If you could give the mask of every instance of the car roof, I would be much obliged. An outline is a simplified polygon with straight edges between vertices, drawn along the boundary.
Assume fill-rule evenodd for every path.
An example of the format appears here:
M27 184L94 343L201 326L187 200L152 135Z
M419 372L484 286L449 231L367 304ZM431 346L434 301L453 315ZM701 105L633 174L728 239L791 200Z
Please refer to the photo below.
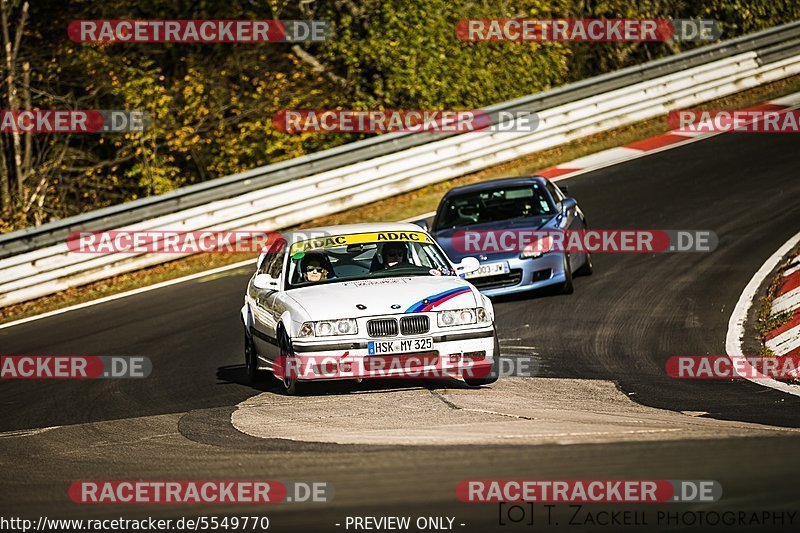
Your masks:
M539 176L525 176L521 177L512 177L489 180L454 188L450 190L445 194L445 198L453 195L490 190L507 187L525 185L534 183L545 184L547 180L543 177Z

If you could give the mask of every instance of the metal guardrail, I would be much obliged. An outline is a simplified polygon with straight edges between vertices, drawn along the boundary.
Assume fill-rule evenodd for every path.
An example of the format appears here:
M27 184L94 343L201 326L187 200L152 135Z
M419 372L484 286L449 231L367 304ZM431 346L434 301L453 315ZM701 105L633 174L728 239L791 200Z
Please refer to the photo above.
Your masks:
M215 230L268 230L292 226L317 217L384 198L491 166L586 136L693 105L800 72L800 47L786 47L788 33L779 28L757 34L763 47L742 52L743 42L717 45L687 53L679 70L667 59L627 70L626 83L621 84L618 72L555 90L493 106L486 111L508 110L538 111L539 127L533 132L484 132L455 135L415 134L388 135L349 145L359 152L374 147L373 155L345 165L308 167L319 154L291 161L216 180L183 202L177 191L161 204L159 197L146 200L154 203L133 211L133 222L124 229ZM66 224L41 233L43 239L64 231L56 244L40 246L0 259L0 307L181 257L174 254L82 254L69 251L64 241L67 233L81 229L117 229L125 212L106 217L91 212L81 226ZM161 216L141 218L142 209L150 213L169 205L171 210ZM415 141L411 147L389 150L382 142L394 143ZM347 146L336 148L336 157L348 157ZM201 193L206 195L205 201L187 208ZM241 186L240 194L218 194ZM298 173L300 168L307 170L288 180L285 173ZM800 34L800 23L793 25L792 34ZM415 142L421 138L429 139L420 145ZM113 208L124 209L132 203Z
M0 259L64 241L71 232L82 230L101 230L125 226L177 211L236 196L311 175L422 145L454 135L430 132L421 134L397 133L382 135L301 157L189 186L167 193L97 210L36 227L0 235ZM578 82L548 91L487 107L485 111L541 110L589 97L749 51L757 51L762 64L779 61L796 53L800 46L800 21L737 38Z

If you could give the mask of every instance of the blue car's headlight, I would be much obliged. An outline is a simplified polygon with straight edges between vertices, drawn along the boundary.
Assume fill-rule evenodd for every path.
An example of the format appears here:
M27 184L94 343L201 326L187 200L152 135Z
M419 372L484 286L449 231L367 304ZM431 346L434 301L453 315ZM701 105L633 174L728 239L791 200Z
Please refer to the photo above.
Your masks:
M525 247L520 255L520 259L533 258L537 258L548 252L552 251L554 243L554 239L551 235L547 235L529 244Z

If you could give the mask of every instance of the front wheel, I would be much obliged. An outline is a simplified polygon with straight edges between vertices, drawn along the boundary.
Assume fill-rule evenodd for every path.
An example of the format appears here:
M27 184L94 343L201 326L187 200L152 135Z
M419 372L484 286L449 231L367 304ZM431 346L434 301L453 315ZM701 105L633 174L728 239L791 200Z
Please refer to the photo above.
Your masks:
M464 378L465 383L470 386L476 386L487 385L495 382L498 380L500 368L500 349L498 337L495 330L494 341L493 361L490 373L487 376L478 378Z
M293 368L289 360L293 356L293 352L290 339L284 330L281 330L279 334L279 344L280 356L283 360L285 369L282 381L285 393L291 396L302 394L308 385L298 380L296 374L298 370Z
M586 254L585 262L577 272L576 270L576 275L588 276L592 275L593 271L593 265L590 253L586 251L585 256Z

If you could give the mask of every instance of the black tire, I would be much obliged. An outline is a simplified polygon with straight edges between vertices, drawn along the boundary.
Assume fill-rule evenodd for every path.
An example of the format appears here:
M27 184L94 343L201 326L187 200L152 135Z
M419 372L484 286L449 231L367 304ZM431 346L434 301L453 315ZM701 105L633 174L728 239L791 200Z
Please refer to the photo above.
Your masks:
M301 395L308 387L306 383L298 380L296 376L284 376L281 381L283 385L285 393L290 396ZM278 336L280 355L284 359L284 363L288 373L293 373L287 369L291 367L286 360L294 353L291 347L291 341L286 333L283 329L279 329Z
M586 251L586 260L584 264L574 273L577 275L584 276L588 276L592 275L593 271L593 264L591 259L591 255Z
M248 381L252 384L258 383L264 377L264 372L258 369L258 360L252 336L245 326L244 333L244 352L246 372Z
M494 354L492 366L489 376L478 378L464 378L464 380L467 385L476 387L478 386L492 384L498 380L500 369L500 350L499 341L495 330L494 337Z
M562 294L572 294L574 291L573 280L573 276L571 270L571 266L569 257L569 253L564 253L564 265L565 281L561 289Z

